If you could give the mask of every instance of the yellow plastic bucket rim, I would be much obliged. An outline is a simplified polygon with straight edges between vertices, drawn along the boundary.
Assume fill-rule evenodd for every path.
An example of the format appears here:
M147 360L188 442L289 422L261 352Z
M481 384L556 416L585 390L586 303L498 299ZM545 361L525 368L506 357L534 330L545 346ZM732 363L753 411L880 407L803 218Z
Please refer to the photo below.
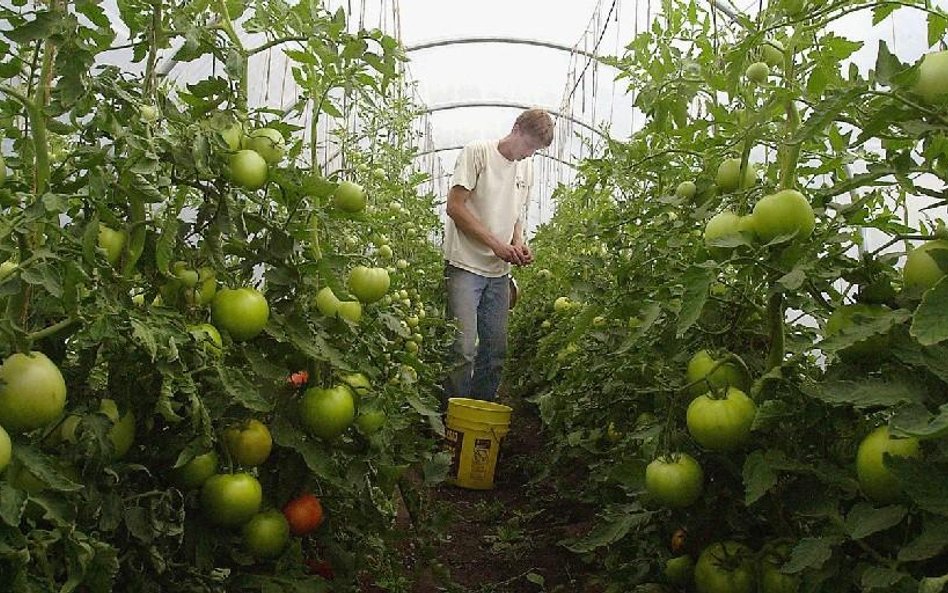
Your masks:
M452 406L460 408L468 408L483 412L512 413L513 408L505 405L483 400L468 398L463 398L455 397L449 399L449 413Z

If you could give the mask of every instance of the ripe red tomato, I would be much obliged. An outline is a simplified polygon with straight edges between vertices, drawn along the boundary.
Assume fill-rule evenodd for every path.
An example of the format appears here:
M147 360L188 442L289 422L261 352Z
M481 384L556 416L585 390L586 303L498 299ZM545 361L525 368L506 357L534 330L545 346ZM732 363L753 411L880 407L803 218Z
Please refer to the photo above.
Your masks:
M324 519L324 513L319 498L309 492L287 502L283 509L283 513L289 525L290 532L298 536L305 535L314 531L321 525Z

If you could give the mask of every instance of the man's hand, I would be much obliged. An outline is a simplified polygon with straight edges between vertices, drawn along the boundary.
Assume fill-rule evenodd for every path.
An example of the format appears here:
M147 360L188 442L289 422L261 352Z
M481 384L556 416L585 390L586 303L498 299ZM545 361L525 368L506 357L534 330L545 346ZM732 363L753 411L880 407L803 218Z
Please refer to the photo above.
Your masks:
M520 244L518 247L520 251L523 264L520 265L528 265L534 263L534 256L531 250L528 245L524 244Z
M523 253L520 247L509 244L498 243L493 250L496 256L509 263L520 266L525 264Z

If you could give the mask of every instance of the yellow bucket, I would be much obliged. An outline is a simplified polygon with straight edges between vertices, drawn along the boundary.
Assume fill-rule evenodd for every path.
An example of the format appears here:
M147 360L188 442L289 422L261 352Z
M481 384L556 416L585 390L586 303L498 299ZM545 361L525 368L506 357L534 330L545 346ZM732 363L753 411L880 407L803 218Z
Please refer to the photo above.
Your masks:
M494 477L501 441L508 432L512 408L503 405L481 400L464 398L449 398L446 427L446 438L448 447L452 454L452 464L448 480L453 484L463 488L484 490L493 488Z

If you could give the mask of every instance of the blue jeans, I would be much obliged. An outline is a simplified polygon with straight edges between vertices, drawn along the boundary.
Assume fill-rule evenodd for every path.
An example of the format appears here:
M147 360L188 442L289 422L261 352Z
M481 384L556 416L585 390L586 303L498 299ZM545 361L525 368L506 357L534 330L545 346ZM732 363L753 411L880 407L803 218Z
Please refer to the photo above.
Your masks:
M446 264L445 275L447 295L447 316L456 322L458 330L452 349L453 358L445 385L445 398L465 397L490 401L494 400L500 383L507 346L507 325L509 305L509 275L495 278L486 277Z

